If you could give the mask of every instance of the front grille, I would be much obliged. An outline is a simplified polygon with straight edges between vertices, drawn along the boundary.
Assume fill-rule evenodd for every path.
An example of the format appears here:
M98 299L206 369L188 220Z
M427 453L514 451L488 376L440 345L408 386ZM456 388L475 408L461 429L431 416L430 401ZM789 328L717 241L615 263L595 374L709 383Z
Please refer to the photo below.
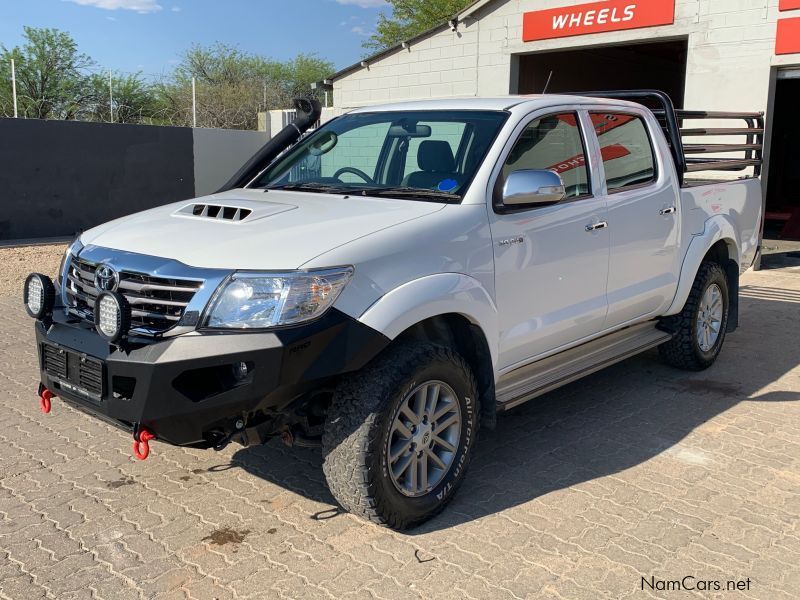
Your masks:
M179 322L185 309L203 283L202 281L164 278L143 273L121 270L119 274L119 282L116 291L124 295L131 306L132 328L157 333L167 331ZM94 305L99 292L95 285L95 272L98 265L72 256L64 283L67 304L70 311L88 321L93 322Z

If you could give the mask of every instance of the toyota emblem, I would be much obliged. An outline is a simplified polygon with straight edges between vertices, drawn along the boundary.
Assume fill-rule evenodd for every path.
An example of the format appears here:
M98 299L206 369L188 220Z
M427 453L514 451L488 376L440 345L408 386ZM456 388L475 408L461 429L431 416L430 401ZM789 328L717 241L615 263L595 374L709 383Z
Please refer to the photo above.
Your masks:
M119 282L119 275L114 269L106 265L100 265L96 270L94 279L95 287L100 291L115 291Z

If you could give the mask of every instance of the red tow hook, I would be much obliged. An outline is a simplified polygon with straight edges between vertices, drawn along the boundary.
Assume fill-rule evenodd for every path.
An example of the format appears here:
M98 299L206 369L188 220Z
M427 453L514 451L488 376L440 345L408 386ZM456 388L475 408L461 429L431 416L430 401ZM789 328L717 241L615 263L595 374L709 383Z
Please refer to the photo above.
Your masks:
M138 440L136 433L134 436L133 452L136 458L140 460L145 460L149 455L150 450L148 441L156 439L156 435L150 431L144 428L141 428L138 433Z
M46 414L51 412L52 404L51 400L56 396L51 391L43 387L39 395L40 405L42 412Z

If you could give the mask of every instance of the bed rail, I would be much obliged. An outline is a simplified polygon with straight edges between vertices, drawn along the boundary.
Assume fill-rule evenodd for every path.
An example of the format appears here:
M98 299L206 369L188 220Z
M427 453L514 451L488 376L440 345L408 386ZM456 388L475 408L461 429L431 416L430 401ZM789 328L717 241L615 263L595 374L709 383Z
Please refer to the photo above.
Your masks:
M763 164L764 126L764 113L690 110L676 110L668 94L657 90L619 90L615 91L583 92L575 95L639 102L650 108L661 124L667 138L682 186L686 174L707 171L724 171L731 172L742 171L752 167L756 177L760 177ZM742 142L722 143L715 141L706 142L694 140L687 142L685 138L717 137L718 136L739 136L743 138ZM695 122L704 121L731 121L731 127L713 123L709 128ZM742 153L737 157L710 157L697 155ZM693 121L692 127L685 127L685 121ZM744 121L744 127L736 121Z

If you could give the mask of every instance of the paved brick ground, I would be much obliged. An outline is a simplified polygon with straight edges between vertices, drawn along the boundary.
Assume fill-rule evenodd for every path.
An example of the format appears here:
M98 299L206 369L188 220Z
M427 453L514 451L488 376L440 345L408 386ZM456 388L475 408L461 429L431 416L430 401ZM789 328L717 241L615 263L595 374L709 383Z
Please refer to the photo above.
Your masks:
M273 444L257 449L229 449L219 454L154 445L154 454L145 464L132 459L129 437L56 402L50 416L40 414L34 392L36 371L31 326L15 299L0 299L0 581L0 597L13 599L242 598L583 598L674 597L790 599L800 595L800 275L774 271L745 276L741 330L729 339L718 366L704 373L687 375L662 366L654 353L633 359L553 394L501 420L497 431L483 433L468 480L447 512L410 536L392 533L337 513L321 476L318 453L292 450ZM701 580L748 580L748 591L688 593L642 591L641 577L672 580L689 575Z

